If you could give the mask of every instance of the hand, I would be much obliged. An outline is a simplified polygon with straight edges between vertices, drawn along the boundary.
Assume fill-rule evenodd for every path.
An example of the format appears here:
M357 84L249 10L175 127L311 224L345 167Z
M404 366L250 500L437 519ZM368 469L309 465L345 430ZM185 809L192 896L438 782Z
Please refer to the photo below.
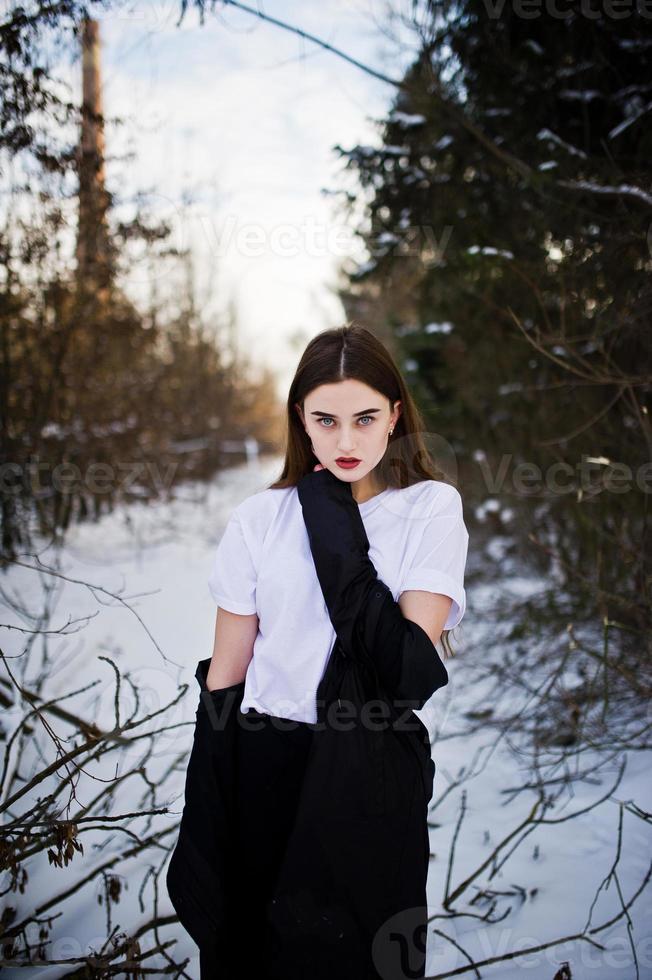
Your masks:
M313 471L314 472L324 469L324 466L321 464L319 463L314 466Z

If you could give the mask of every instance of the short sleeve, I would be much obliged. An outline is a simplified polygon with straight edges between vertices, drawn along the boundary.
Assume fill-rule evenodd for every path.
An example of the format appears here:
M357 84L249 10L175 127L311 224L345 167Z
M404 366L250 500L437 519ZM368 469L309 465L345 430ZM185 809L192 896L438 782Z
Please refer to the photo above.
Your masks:
M452 598L453 602L443 629L450 630L459 624L466 610L466 595L464 587L464 577L467 555L469 535L463 519L462 499L456 488L448 485L449 490L441 505L436 507L436 511L426 522L414 559L401 584L400 591L416 590L443 594Z
M228 521L215 553L208 583L211 594L219 606L228 611L243 615L251 615L257 611L255 598L257 575L250 551L246 542L241 522L238 515L234 513Z

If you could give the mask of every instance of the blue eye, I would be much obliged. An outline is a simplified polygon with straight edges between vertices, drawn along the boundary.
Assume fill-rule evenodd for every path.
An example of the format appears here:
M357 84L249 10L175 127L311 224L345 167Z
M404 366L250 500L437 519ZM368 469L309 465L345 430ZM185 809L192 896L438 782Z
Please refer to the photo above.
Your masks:
M371 416L367 415L365 416L361 416L358 421L362 421L362 419L369 419L371 424L376 420ZM321 423L327 420L333 421L332 417L328 417L324 416L317 420ZM322 427L329 428L334 427L330 425ZM369 427L366 425L362 427Z

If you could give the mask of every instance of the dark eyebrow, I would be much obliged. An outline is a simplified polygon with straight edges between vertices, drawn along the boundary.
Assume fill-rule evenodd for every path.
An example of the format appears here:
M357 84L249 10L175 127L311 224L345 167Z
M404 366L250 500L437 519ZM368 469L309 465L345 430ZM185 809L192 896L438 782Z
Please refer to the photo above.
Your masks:
M360 412L354 413L354 417L368 415L382 411L378 408L372 408ZM317 410L309 413L309 414L314 415L330 417L335 418L339 418L332 413L322 412Z

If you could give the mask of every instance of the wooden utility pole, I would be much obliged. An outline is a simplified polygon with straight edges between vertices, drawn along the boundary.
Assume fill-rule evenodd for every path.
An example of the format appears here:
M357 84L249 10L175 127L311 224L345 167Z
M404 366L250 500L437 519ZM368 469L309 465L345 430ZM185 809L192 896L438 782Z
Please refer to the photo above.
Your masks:
M104 121L102 107L99 23L86 17L83 22L82 49L82 106L80 144L78 149L79 211L76 251L78 286L100 298L108 289L111 279L112 262L106 215L109 202L109 197L105 189L104 154Z

